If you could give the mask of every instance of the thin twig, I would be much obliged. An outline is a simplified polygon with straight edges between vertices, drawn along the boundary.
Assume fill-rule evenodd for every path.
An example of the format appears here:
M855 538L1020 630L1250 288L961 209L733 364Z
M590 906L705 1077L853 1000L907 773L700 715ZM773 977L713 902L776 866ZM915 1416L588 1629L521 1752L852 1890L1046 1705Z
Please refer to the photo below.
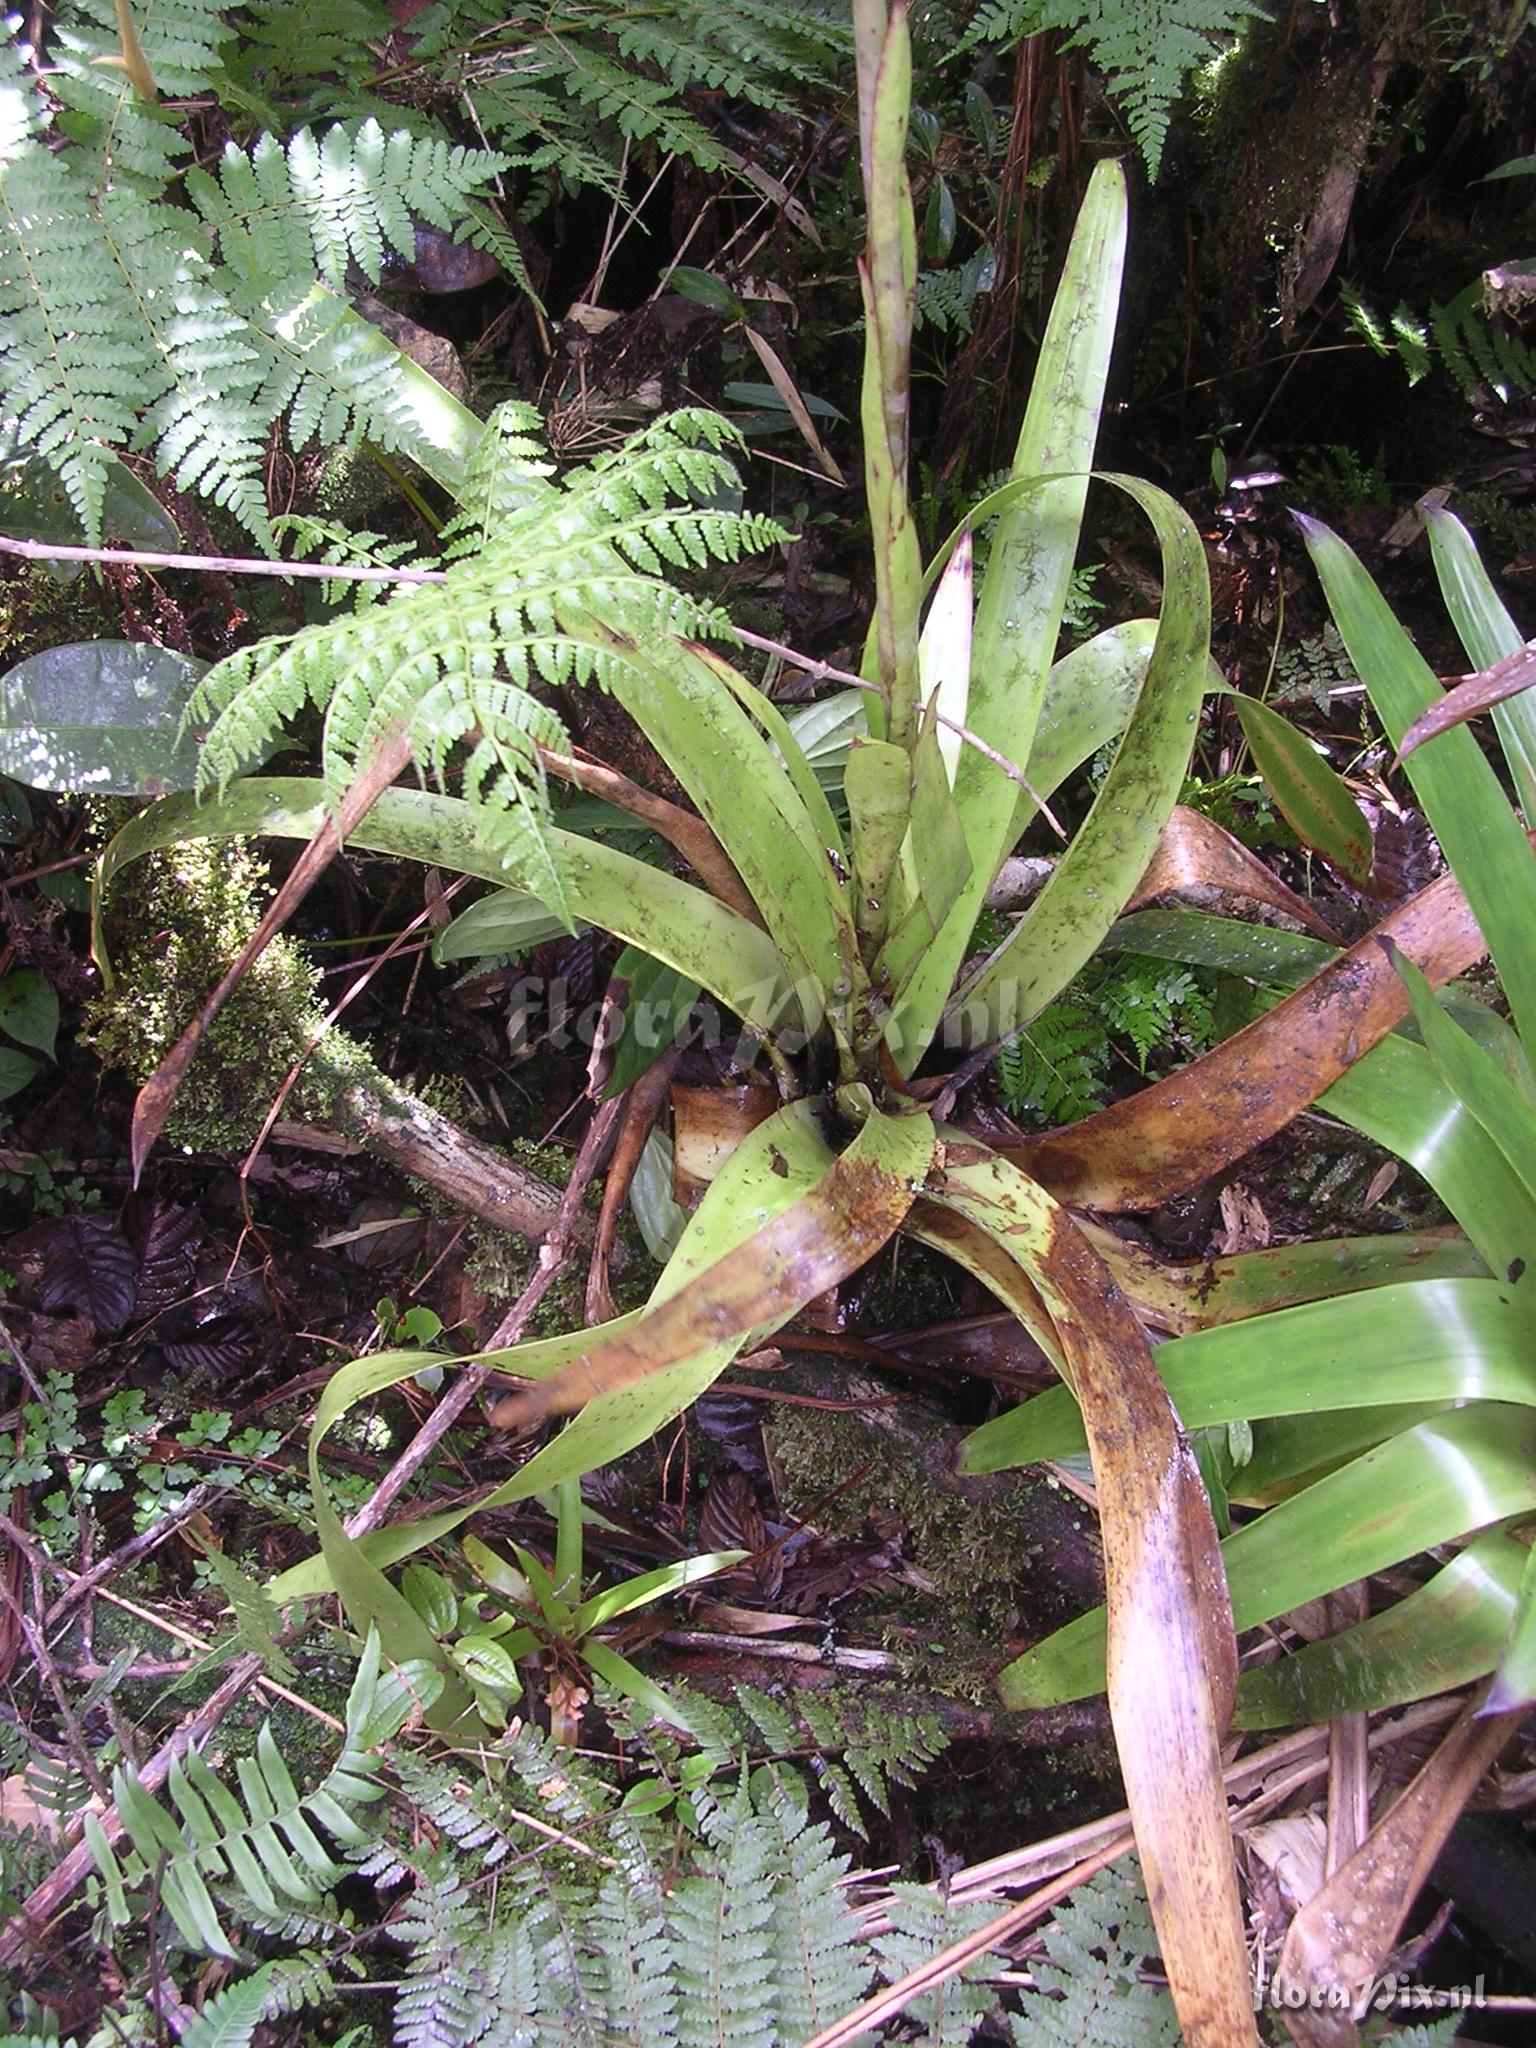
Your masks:
M416 584L446 580L446 571L364 565L346 565L102 548L48 543L0 535L0 552L27 560L80 562L116 566L190 570L293 579Z
M179 1502L146 1528L100 1559L86 1572L73 1576L65 1591L56 1598L43 1617L45 1627L52 1630L68 1611L107 1579L153 1550L178 1527L218 1498L223 1489L208 1483L199 1483Z

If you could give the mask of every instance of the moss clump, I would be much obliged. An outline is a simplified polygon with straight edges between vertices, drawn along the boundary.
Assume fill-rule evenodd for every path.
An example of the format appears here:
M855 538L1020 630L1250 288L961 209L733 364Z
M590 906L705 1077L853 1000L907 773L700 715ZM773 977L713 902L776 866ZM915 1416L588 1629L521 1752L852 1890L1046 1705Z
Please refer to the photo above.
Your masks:
M197 841L153 853L130 869L114 890L109 912L117 943L114 986L87 1008L86 1026L99 1057L142 1083L153 1073L258 923L267 870L244 842ZM242 1150L254 1140L271 1103L323 1020L313 968L297 943L279 935L252 966L217 1016L177 1096L166 1130L169 1140L190 1150ZM296 1108L307 1107L305 1078L301 1075Z
M906 1407L901 1428L872 1427L861 1415L786 1405L773 1413L773 1451L784 1477L786 1504L792 1512L813 1511L816 1528L836 1537L899 1536L904 1557L934 1584L932 1593L903 1588L899 1608L886 1617L861 1607L859 1626L885 1626L885 1640L915 1678L957 1698L989 1698L996 1672L1020 1647L1027 1603L1029 1636L1043 1633L1086 1603L1058 1582L1050 1565L1065 1536L1074 1551L1082 1540L1064 1495L1048 1478L1005 1474L982 1481L956 1481L950 1472L952 1431L940 1418Z

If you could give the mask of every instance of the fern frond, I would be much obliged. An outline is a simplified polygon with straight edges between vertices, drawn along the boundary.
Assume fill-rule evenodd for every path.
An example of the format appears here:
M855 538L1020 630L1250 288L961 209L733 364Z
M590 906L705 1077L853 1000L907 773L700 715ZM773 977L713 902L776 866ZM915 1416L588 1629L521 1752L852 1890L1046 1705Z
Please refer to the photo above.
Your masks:
M262 1725L254 1755L237 1761L238 1797L196 1752L172 1765L166 1784L174 1813L151 1796L130 1766L114 1771L113 1795L130 1847L120 1861L98 1824L88 1819L87 1836L106 1884L114 1919L123 1920L126 1888L157 1880L162 1901L187 1945L230 1958L234 1956L209 1889L209 1880L229 1879L259 1912L278 1918L291 1906L318 1905L346 1872L317 1835L318 1827L343 1846L361 1846L369 1840L356 1810L382 1797L374 1746L398 1729L409 1707L409 1688L392 1674L383 1677L377 1636L370 1636L349 1698L345 1747L319 1787L301 1795L267 1724Z
M534 684L607 683L632 661L644 666L667 635L729 634L722 612L676 589L660 572L735 556L781 537L773 523L688 502L734 478L722 446L730 431L710 414L682 413L647 428L622 449L550 489L522 453L527 414L516 412L510 439L499 432L468 518L495 537L477 553L451 561L444 582L400 589L386 603L307 629L286 642L242 651L208 672L193 702L192 716L213 719L201 755L205 784L223 784L308 702L324 713L323 766L329 788L337 796L391 731L405 731L417 762L440 779L461 742L471 747L458 769L463 795L480 811L488 841L520 882L565 917L564 886L549 849L550 815L539 748L560 749L566 736L557 714L531 694ZM499 518L519 487L534 495Z
M753 1777L754 1804L776 1834L776 1904L770 1925L775 2007L780 2040L806 2041L863 1999L871 1976L871 1960L858 1943L858 1922L842 1886L850 1859L835 1853L831 1835L824 1823L811 1823L803 1787L786 1772L764 1769Z
M1023 1996L1023 2012L1010 2020L1016 2048L1175 2048L1181 2037L1167 1987L1142 1981L1143 1966L1159 1952L1135 1858L1105 1869L1073 1891L1058 1910L1045 1937L1046 1959L1031 1965L1036 1988Z
M249 2048L258 2026L267 2015L267 2003L272 1965L268 1964L207 1999L181 2036L183 2048Z
M773 1940L773 1836L753 1809L745 1772L731 1799L722 1804L705 1791L695 1800L708 1850L696 1873L682 1880L667 1899L667 1923L675 1946L680 2001L678 2036L682 2048L718 2048L727 2041L739 2048L776 2048Z
M26 57L26 46L19 40L19 24L8 23L0 40L0 170L8 165L43 133L44 110L38 96L34 78Z
M106 485L108 451L126 446L135 432L141 403L164 389L164 371L144 344L136 295L117 258L104 213L111 199L97 200L84 177L65 159L31 141L0 172L0 384L22 451L38 453L56 471L86 532L98 532Z
M468 198L511 164L504 156L452 147L443 139L415 137L403 129L388 134L371 118L353 130L339 123L318 139L309 128L300 129L284 147L268 134L249 152L227 144L216 177L197 169L187 173L186 188L200 215L217 236L222 258L246 284L270 289L274 283L310 274L341 290L352 262L376 285L389 249L410 259L416 250L416 215L451 233L465 220Z
M1094 68L1104 75L1111 95L1124 105L1127 120L1151 176L1157 177L1172 107L1191 71L1214 55L1218 39L1232 34L1264 11L1251 0L990 0L957 46L961 52L982 41L1011 43L1051 29L1066 34L1069 46L1086 47Z
M900 1883L892 1888L887 1908L892 1930L875 1941L880 1977L892 1983L944 1948L982 1927L996 1912L992 1904L981 1900L959 1906L931 1887ZM931 1992L925 1993L906 2008L910 2017L925 2027L924 2048L967 2048L979 2020L996 2002L988 1987L972 1981L988 1968L986 1956L981 1956Z
M270 94L290 97L309 108L319 96L358 84L378 66L369 45L386 39L395 24L380 0L250 0L243 10L243 31L238 55L229 66L232 76Z
M112 179L132 178L162 185L191 151L178 110L165 102L194 97L213 89L221 69L222 55L235 33L231 22L238 0L134 0L133 17L144 55L163 100L153 104L140 99L122 69L111 62L122 50L114 0L73 0L60 11L53 30L51 87L67 112L67 128L85 156L95 158L94 176L109 167Z
M1048 1007L1021 1036L1000 1051L993 1065L1004 1104L1013 1115L1029 1113L1047 1122L1075 1121L1098 1106L1111 1048L1103 1020L1092 1005L1069 993Z
M414 1891L391 1923L391 1934L412 1952L396 1998L395 2039L398 2048L467 2048L483 2034L489 2021L491 1987L485 1968L485 1919L467 1884L450 1859L438 1859L419 1875Z

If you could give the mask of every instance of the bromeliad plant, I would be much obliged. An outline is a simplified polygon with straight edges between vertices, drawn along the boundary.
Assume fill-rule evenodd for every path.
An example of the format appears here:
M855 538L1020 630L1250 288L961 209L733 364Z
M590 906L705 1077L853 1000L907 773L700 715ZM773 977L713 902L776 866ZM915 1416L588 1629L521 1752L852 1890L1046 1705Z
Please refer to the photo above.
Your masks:
M1295 1246L1211 1266L1180 1290L1162 1273L1157 1318L1177 1335L1157 1352L1160 1374L1188 1428L1253 1423L1253 1453L1230 1480L1233 1496L1267 1509L1227 1539L1223 1552L1237 1626L1254 1626L1443 1544L1465 1546L1397 1606L1240 1679L1236 1721L1257 1728L1394 1705L1495 1673L1486 1712L1536 1698L1536 1575L1528 1528L1536 1514L1536 1142L1536 852L1481 749L1459 720L1492 705L1512 785L1528 818L1536 816L1536 709L1529 697L1500 698L1530 675L1530 650L1492 588L1467 530L1449 513L1433 513L1429 533L1441 592L1477 676L1446 696L1355 556L1330 531L1308 520L1303 531L1343 639L1453 871L1337 962L1313 939L1262 937L1188 913L1162 913L1147 936L1157 948L1245 969L1268 981L1313 977L1279 1009L1177 1077L1037 1148L1035 1170L1099 1209L1158 1201L1176 1130L1183 1140L1180 1180L1241 1154L1302 1106L1302 1094L1414 1164L1464 1233ZM1019 1705L1073 1697L1103 1684L1103 1615L1086 1617L1030 1651L1003 1676L1004 1692ZM1069 1399L1052 1390L972 1436L966 1462L976 1472L1070 1454L1084 1439ZM1476 963L1486 945L1508 1001L1508 1020L1462 990L1430 988Z
M959 1079L944 1063L982 1058L1053 999L1092 955L1146 868L1183 779L1208 662L1209 592L1200 536L1175 502L1141 481L1110 478L1149 518L1163 557L1161 616L1116 629L1056 664L1113 336L1125 237L1125 186L1117 165L1100 165L1090 184L1047 331L1009 482L976 510L999 521L988 568L975 593L966 534L944 551L929 612L907 484L915 235L904 161L911 59L906 7L856 0L859 130L870 226L861 274L867 327L862 422L877 601L866 664L871 729L849 749L845 828L780 713L727 662L689 635L728 622L681 597L662 572L770 536L707 504L723 481L718 429L691 415L557 485L505 414L470 465L446 562L385 602L222 664L199 689L209 780L220 783L308 698L326 714L325 783L248 779L200 808L174 798L127 830L104 862L104 880L133 854L187 833L282 831L320 843L335 812L353 843L536 889L559 913L606 928L700 986L744 1021L777 1080L782 1106L739 1143L707 1191L643 1311L495 1356L496 1366L529 1382L508 1421L581 1412L480 1508L521 1500L622 1456L679 1413L737 1356L904 1232L941 1249L999 1294L1052 1356L1079 1400L1099 1482L1107 1564L1111 1709L1164 1957L1187 2040L1201 2048L1256 2040L1218 1754L1235 1682L1234 1644L1211 1512L1140 1325L1088 1236L1038 1179L945 1122ZM474 1699L450 1652L385 1572L463 1521L468 1509L349 1539L325 1484L323 1440L350 1407L420 1368L421 1355L389 1353L343 1368L320 1401L309 1456L321 1553L278 1583L284 1600L334 1589L357 1627L376 1626L391 1658L432 1661L444 1680L431 1714L441 1726L474 1727ZM697 879L660 872L556 826L541 808L545 770L593 785L529 681L599 682L635 717L695 806L697 816L607 780L603 790L667 832ZM986 889L1020 831L1067 772L1118 733L1121 745L1093 809L1027 916L979 968L963 974ZM446 774L463 742L460 798L389 786L409 757Z

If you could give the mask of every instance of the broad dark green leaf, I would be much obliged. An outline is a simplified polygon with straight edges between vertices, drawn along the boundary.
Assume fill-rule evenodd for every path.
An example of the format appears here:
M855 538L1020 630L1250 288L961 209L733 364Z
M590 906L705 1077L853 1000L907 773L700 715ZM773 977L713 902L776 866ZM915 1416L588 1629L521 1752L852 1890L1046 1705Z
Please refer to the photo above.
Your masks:
M50 1058L54 1056L60 1013L58 996L52 985L37 968L16 969L0 980L0 1030L20 1044L40 1051Z
M59 646L27 659L0 677L0 771L33 787L69 793L149 796L192 787L196 777L197 742L180 728L191 693L208 665L164 648L123 641L97 641Z
M1325 856L1358 886L1368 882L1374 851L1369 826L1344 781L1301 733L1269 705L1235 691L1228 691L1257 766L1276 803L1302 843Z

